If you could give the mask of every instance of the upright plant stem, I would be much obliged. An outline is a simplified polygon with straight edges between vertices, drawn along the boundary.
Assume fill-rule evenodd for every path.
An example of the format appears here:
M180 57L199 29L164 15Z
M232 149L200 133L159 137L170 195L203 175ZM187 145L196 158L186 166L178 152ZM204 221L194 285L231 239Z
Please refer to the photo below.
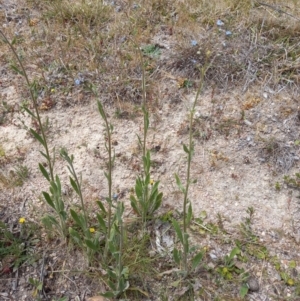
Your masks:
M110 235L111 227L112 209L112 203L111 205L112 199L112 159L111 134L107 118L105 118L105 121L108 133L108 152L109 156L108 167L108 177L107 175L109 190L109 197L108 195L109 201L108 220L108 232Z
M105 127L107 135L108 143L107 145L106 143L106 148L108 152L109 157L108 164L108 172L106 176L108 183L108 190L109 188L108 195L108 221L106 243L104 253L104 258L106 258L108 250L108 246L112 223L112 175L113 161L114 159L112 155L112 137L111 137L113 129L112 125L109 124L105 110L104 110L102 105L98 100L98 108L99 112L105 123ZM96 91L92 90L95 95L97 95Z
M143 132L143 162L144 162L144 158L146 158L146 147L147 133L149 125L148 108L147 109L146 98L146 82L143 55L140 49L139 51L140 58L142 70L142 98L143 102L142 106L143 116L144 125ZM144 205L148 200L148 193L149 195L148 183L145 182L145 184L143 196L144 200L143 199ZM148 175L149 171L148 167L144 164L143 168L144 170L144 179L146 179ZM142 217L143 219L142 224L143 222L143 231L145 231L147 217L145 215L145 211Z
M187 214L188 195L190 183L190 175L191 163L193 155L194 150L193 141L193 133L192 129L195 110L196 105L200 94L202 90L203 86L205 71L203 68L201 71L200 84L195 97L192 107L190 111L189 120L189 141L188 150L189 150L188 154L187 175L187 179L185 188L184 193L183 214L183 228L184 236L188 235L187 234L187 217L186 212ZM183 267L186 272L187 270L187 256L186 252L183 252Z
M37 98L33 91L33 87L29 80L28 76L22 62L19 57L16 51L11 42L9 42L4 33L0 29L0 33L4 39L4 40L9 46L17 60L22 70L22 75L25 77L26 83L29 89L30 93L31 100L32 100L36 116L41 132L42 137L44 142L44 147L46 154L46 159L48 163L50 176L51 181L55 182L54 181L53 166L52 164L45 132L41 120L40 116L37 102Z
M88 225L88 218L85 207L83 197L80 183L74 168L72 163L71 167L72 173L74 177L75 181L77 184L78 188L78 192L81 203L81 206L83 211L85 222L85 227L87 231Z

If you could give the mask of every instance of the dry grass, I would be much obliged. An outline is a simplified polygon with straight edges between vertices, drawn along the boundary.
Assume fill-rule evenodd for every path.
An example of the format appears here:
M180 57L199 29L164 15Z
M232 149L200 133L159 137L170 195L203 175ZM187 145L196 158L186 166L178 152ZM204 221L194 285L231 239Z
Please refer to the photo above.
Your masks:
M147 58L146 62L149 66L149 74L152 81L148 87L148 94L154 93L153 98L157 97L155 91L155 81L161 79L163 70L175 77L182 77L196 82L199 78L199 69L206 61L208 51L213 61L206 76L207 83L223 90L237 84L245 91L253 84L268 85L274 87L290 86L298 91L300 59L300 44L297 38L300 32L300 24L297 19L300 15L299 9L295 1L289 1L283 7L278 3L251 1L191 1L187 2L162 0L137 2L116 1L112 2L92 1L65 1L26 2L31 11L21 12L19 17L26 25L24 30L20 31L17 41L19 52L23 53L33 77L38 78L41 83L41 89L49 91L54 88L60 101L69 104L66 94L74 91L74 80L81 75L86 82L91 82L101 88L102 99L110 102L127 101L140 102L141 96L139 81L141 77L140 59L136 48L159 41L163 45L167 44L169 47L161 49L162 55L155 58ZM15 26L9 26L6 31L9 36L14 36ZM223 26L216 26L217 19L225 22ZM11 55L7 55L2 61L12 60ZM196 46L191 45L192 40L197 42ZM226 35L226 31L230 31L232 35ZM88 98L85 91L83 97Z

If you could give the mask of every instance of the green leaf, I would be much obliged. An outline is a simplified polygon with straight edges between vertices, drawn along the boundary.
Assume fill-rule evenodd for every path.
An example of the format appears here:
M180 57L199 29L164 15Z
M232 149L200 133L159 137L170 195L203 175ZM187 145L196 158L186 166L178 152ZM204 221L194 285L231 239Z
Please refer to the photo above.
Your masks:
M97 244L96 244L90 240L88 239L86 239L85 242L88 247L93 250L96 251L99 249Z
M183 242L184 240L183 245L185 254L188 254L189 252L189 235L187 233L183 233Z
M184 241L183 234L180 227L178 223L174 218L172 221L172 223L178 238L182 244L183 245L184 245Z
M135 191L136 195L139 200L142 199L143 195L143 186L142 182L139 178L137 179L136 180Z
M43 153L45 152L40 151L40 154L44 157L45 157L48 162L48 158L47 154Z
M57 188L58 195L61 196L61 185L60 180L58 175L56 175L55 180L56 180Z
M105 120L106 118L105 112L102 105L100 101L97 101L98 106L98 110L102 118Z
M23 109L30 115L35 119L37 119L37 118L32 111L25 106L22 106Z
M184 193L185 191L185 189L182 184L177 174L175 174L175 177L178 188Z
M22 71L14 65L11 65L11 67L14 71L23 76L24 76L24 72Z
M241 250L237 247L235 247L231 252L229 256L229 260L232 260L234 257L235 256L239 254L240 254Z
M139 145L142 149L143 146L142 141L139 135L137 135Z
M186 153L189 154L190 152L188 148L185 144L183 144L183 148Z
M69 231L69 233L74 241L75 242L81 246L82 246L82 241L80 236L78 232L72 228L70 226Z
M52 199L48 193L43 191L42 193L45 199L49 206L50 206L54 209L56 209L54 203Z
M186 219L187 223L188 227L190 223L191 222L193 213L192 212L192 206L190 202L189 205L187 215L187 221Z
M72 217L77 224L83 229L84 229L84 226L81 220L79 215L72 209L70 209L70 212Z
M200 212L199 217L199 218L203 220L207 218L207 212L204 210Z
M106 210L102 202L100 201L96 201L96 202L101 210L102 210L102 212L106 214Z
M52 227L53 225L58 228L59 228L59 224L55 218L51 215L47 215L42 218L42 222L45 227L45 228L52 229Z
M243 284L240 289L239 295L240 293L241 298L243 298L247 295L249 288L247 285L248 284Z
M181 255L177 248L174 248L173 251L173 256L175 263L179 265L181 260Z
M79 186L78 188L77 184L72 177L69 177L71 185L75 191L78 195L80 194L79 191Z
M97 216L98 222L102 230L106 233L107 229L106 224L104 220L101 215L97 213Z
M99 294L102 296L108 298L114 298L115 296L116 295L112 292L105 292L107 293Z
M35 137L36 141L37 140L45 147L46 145L43 139L37 132L32 129L30 129L31 134Z
M133 195L130 196L131 206L135 212L135 213L140 215L140 210L139 210L137 201Z
M39 164L39 168L45 178L50 182L50 178L48 173L44 167L40 162Z
M203 257L204 252L202 251L200 252L193 257L192 262L192 268L194 269L198 266L201 261Z
M155 211L161 206L163 194L162 192L158 194L156 198L156 200L154 206L152 210L152 213L154 213L154 211Z

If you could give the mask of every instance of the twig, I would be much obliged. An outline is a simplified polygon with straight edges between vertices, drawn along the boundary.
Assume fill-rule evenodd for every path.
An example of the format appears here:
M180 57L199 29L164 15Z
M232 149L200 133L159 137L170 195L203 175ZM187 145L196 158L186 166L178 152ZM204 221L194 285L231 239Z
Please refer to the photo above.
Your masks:
M191 221L198 226L199 226L206 230L210 232L213 232L211 230L201 224L194 221Z
M45 253L44 251L42 262L42 264L40 276L40 283L42 283L42 289L40 293L42 293L44 296L45 298L46 296L44 289L44 275L45 259Z

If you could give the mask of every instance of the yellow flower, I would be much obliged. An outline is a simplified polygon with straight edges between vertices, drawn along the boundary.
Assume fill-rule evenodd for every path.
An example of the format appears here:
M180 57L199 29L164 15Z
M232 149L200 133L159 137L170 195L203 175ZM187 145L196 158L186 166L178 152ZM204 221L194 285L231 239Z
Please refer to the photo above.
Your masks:
M150 184L153 185L154 184L154 180L152 179L150 179Z
M53 87L51 90L51 93L54 93L55 91L55 89Z
M90 233L94 233L95 232L95 228L91 227L92 228L89 228Z
M19 220L20 225L21 224L25 223L25 221L26 221L24 217L21 217Z

